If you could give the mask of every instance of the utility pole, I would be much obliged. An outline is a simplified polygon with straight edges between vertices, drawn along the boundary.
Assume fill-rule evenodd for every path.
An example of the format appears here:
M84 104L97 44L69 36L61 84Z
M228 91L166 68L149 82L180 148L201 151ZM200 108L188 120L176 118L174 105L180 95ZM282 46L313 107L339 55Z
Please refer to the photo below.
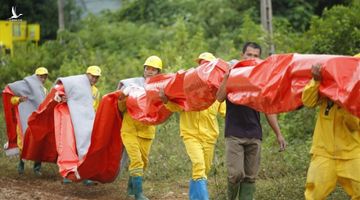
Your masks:
M58 32L60 32L64 30L65 30L64 14L64 0L60 0L56 1L58 2L58 15L59 27Z
M275 48L273 43L273 39L272 20L272 7L271 0L261 0L261 6L260 4L261 10L261 23L263 27L267 32L269 37L269 53L270 55L275 53Z

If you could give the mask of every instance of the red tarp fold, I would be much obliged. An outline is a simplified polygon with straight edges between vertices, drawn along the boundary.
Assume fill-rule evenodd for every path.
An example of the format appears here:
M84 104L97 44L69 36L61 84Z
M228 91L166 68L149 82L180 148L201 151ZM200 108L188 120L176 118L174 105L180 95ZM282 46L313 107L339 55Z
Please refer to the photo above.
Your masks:
M227 63L220 59L216 59L215 61L209 62L199 66L198 68L188 70L185 75L184 80L184 91L186 98L186 103L187 107L184 109L187 111L196 111L203 110L209 107L216 99L216 94L217 90L223 79L224 74L227 70Z
M289 54L272 55L262 62L253 62L254 65L246 67L251 61L241 61L235 65L230 74L227 85L228 99L234 103L249 106L259 111L267 113L277 113L291 111L296 109L302 105L301 96L304 86L311 80L311 65L322 64L322 79L320 87L320 94L328 97L355 115L360 117L360 85L359 81L360 77L360 59L354 57L330 55L311 55Z
M103 97L97 110L89 149L83 162L78 168L78 172L82 180L83 179L88 179L98 181L103 183L115 181L120 168L120 164L123 148L122 140L120 134L122 118L118 110L118 97L120 96L120 92L114 92L108 94Z
M55 107L54 112L55 136L56 146L58 154L57 164L59 168L59 172L62 177L67 177L71 173L76 171L78 166L84 161L79 159L76 147L76 142L73 125L71 119L69 108L67 103L60 103Z
M67 177L74 181L79 181L85 179L89 179L102 182L112 182L116 177L120 167L120 163L123 147L120 135L120 131L122 119L117 107L117 103L120 93L116 92L105 95L102 99L96 113L90 147L85 157L80 161L77 155L75 141L72 124L69 111L66 103L60 104L53 100L56 92L63 93L63 87L55 87L58 89L52 89L37 111L32 114L29 119L29 126L26 134L22 156L23 158L31 160L50 162L57 162L60 173L63 177ZM75 175L75 170L79 174L79 180Z
M131 117L146 124L151 124L155 125L164 122L172 113L166 109L159 97L159 91L162 87L169 100L177 104L187 111L196 111L208 108L216 99L216 93L219 86L227 69L227 63L220 59L214 60L216 61L206 63L195 68L190 69L186 71L180 71L174 74L161 74L147 79L146 82L145 88L135 88L130 91L127 101L127 110Z
M56 90L52 89L43 102L42 102L37 110L31 114L28 120L28 127L25 134L23 150L21 155L23 159L32 160L46 162L56 162L58 155L56 149L54 127L54 108L58 103L53 100Z
M17 139L16 126L18 122L18 120L17 116L19 116L18 111L17 105L13 106L11 103L11 99L14 95L14 94L9 87L10 86L6 86L4 90L2 91L3 103L4 112L6 125L6 130L8 141L8 145L7 149L17 148Z
M133 87L128 96L126 101L127 111L131 117L139 121L149 125L162 123L164 121L173 113L166 109L159 97L159 89L164 87L170 83L174 79L175 75L173 74L160 74L160 75L150 78L146 80L146 89L143 87Z

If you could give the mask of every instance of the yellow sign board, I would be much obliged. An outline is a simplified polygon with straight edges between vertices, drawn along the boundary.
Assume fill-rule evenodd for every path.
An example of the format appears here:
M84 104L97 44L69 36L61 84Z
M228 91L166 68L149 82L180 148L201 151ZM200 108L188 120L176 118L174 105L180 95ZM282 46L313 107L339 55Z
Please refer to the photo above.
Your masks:
M3 52L10 52L13 47L13 45L12 40L13 42L12 33L12 23L9 21L0 21L0 48L2 51Z
M38 24L28 24L27 35L27 39L33 41L39 41L40 39L40 25Z
M28 25L26 21L10 21L0 20L0 48L1 52L4 52L13 54L13 42L16 41L33 41L37 43L40 39L40 25L38 24L29 24Z

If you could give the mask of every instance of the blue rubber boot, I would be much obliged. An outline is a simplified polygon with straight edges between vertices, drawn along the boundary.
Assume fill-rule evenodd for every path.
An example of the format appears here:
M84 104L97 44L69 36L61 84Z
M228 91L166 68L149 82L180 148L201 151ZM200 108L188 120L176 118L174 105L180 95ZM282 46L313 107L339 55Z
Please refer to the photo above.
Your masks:
M135 196L135 200L150 200L143 194L142 185L142 176L136 176L132 177L132 183L133 189Z
M207 188L207 180L205 179L202 179L198 180L190 180L189 189L189 199L192 200L209 200L209 196Z
M41 162L34 162L33 170L34 170L35 175L40 176L42 175L41 170L40 172L41 168Z
M128 184L127 191L127 195L130 196L134 196L135 195L132 182L132 176L129 176Z
M86 186L90 186L97 185L97 183L88 179L84 179L86 180L83 180L83 184Z
M62 184L66 185L72 183L72 181L70 179L64 178L63 177Z
M25 165L23 160L20 159L20 160L17 167L18 172L20 175L24 174L24 166L25 168L24 164Z

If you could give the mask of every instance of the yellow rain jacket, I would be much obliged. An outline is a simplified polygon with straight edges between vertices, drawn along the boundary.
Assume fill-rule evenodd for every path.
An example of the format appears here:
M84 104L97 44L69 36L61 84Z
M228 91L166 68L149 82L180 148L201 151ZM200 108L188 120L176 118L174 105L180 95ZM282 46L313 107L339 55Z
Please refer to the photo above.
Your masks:
M225 103L221 103L217 101L208 108L208 109L200 111L196 111L186 112L181 109L178 105L171 102L166 103L166 107L173 112L180 111L180 134L183 139L187 153L191 161L192 165L192 179L196 180L205 178L206 179L211 167L213 158L215 145L219 132L218 124L216 116L219 112L224 118L226 109L225 107Z
M154 139L155 136L156 126L150 125L146 125L142 123L131 118L131 117L126 111L126 100L124 100L118 102L118 106L119 110L123 113L123 117L122 124L121 132L125 132L133 134L142 138L150 139Z
M200 111L184 112L181 107L176 104L169 101L165 106L172 112L180 112L180 136L185 139L189 137L197 138L201 141L215 144L217 138L219 134L219 129L217 119L216 117L219 112L224 118L226 110L226 106L225 103L221 103L217 101L214 103L207 109Z
M118 101L118 106L119 110L123 113L123 118L122 122L121 133L122 141L125 147L130 159L130 163L129 168L130 176L143 176L144 170L148 166L149 160L149 155L152 142L155 136L156 126L152 126L146 125L131 118L131 117L126 111L126 100Z
M12 105L16 105L20 103L20 97L16 96L13 96L10 100ZM47 94L47 90L44 86L43 89L46 96Z
M95 85L91 86L91 87L93 102L93 107L96 113L97 108L98 108L100 100L100 93L99 91Z
M313 154L335 159L349 159L360 158L360 120L358 118L334 103L331 107L327 108L329 103L329 107L333 103L325 98L319 98L318 91L320 83L313 80L308 84L303 91L302 100L305 106L312 107L320 104L320 108L313 137L312 147L310 152Z
M328 99L319 97L318 90L320 83L312 80L306 86L301 97L305 106L313 107L320 103L320 108L314 132L311 150L312 156L307 175L305 194L305 200L312 200L325 199L335 188L337 183L341 185L349 196L353 199L360 199L360 174L356 172L360 171L360 123L359 119L348 112Z

